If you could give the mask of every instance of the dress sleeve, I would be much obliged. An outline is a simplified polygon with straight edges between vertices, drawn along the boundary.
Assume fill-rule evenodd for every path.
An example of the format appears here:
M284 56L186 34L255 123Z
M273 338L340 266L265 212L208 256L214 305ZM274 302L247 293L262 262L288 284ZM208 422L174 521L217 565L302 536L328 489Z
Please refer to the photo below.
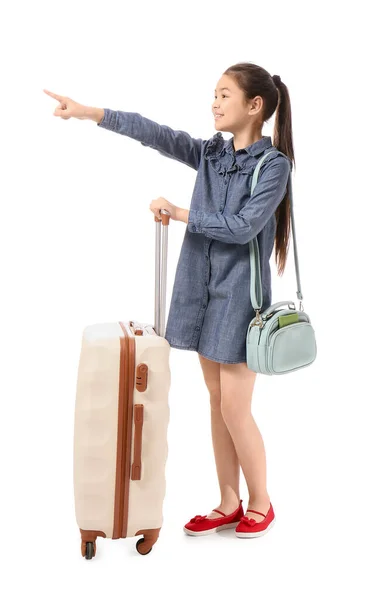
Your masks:
M166 125L161 125L154 121L147 118L136 112L131 112L115 111L104 107L104 117L97 125L102 128L130 137L141 142L142 146L147 146L159 151L161 155L177 160L198 171L200 162L203 140L199 138L193 138L187 132L179 130L174 130Z
M256 185L252 195L238 214L225 215L220 212L210 213L199 210L189 209L187 229L193 233L201 233L208 237L227 243L238 244L246 244L255 237L263 228L285 196L289 174L291 170L291 165L288 159L280 155L270 161L264 169L262 165Z

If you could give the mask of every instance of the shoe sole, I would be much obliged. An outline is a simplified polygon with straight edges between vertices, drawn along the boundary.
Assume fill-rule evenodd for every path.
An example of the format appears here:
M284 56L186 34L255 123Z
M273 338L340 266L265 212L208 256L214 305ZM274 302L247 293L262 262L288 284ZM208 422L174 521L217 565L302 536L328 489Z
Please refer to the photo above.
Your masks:
M235 522L218 526L214 528L197 532L190 530L185 527L183 528L185 533L192 536L199 536L211 534L221 530L234 528L234 530L239 523L239 521Z
M246 538L259 537L265 534L271 529L274 524L276 520L275 517L272 522L269 524L267 528L262 531L252 532L251 533L247 532L239 532L235 531L235 535L238 537L242 538Z

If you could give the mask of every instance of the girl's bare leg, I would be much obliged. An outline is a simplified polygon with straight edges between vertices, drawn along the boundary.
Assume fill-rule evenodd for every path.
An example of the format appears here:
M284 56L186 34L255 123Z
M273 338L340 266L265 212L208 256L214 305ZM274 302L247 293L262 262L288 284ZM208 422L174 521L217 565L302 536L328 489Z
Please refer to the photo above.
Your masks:
M221 403L221 396L220 363L215 362L205 358L199 354L199 358L203 372L205 382L210 395L211 426L213 447L218 478L219 482L221 501L219 505L215 507L227 515L233 512L238 508L240 500L239 484L240 472L240 465L232 438L222 416ZM219 513L212 512L207 515L210 518L220 518Z
M220 364L220 381L221 411L223 418L233 442L247 485L249 493L249 502L245 513L247 517L255 519L257 522L262 521L264 517L247 511L250 508L266 514L270 506L270 500L266 485L266 457L263 439L251 412L251 401L257 373L247 368L246 362L237 364Z

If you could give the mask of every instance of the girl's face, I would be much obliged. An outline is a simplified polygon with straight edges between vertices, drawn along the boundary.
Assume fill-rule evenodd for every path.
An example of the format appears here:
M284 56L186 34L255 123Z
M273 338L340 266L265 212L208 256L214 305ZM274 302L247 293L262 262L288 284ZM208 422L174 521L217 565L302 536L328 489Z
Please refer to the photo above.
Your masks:
M215 123L215 128L219 131L226 131L234 134L244 129L247 125L251 125L252 118L256 119L257 114L262 105L262 99L259 97L248 102L245 101L244 94L231 77L227 75L222 75L217 84L214 94L214 101L212 105L212 110ZM223 115L219 117L214 116L218 114Z

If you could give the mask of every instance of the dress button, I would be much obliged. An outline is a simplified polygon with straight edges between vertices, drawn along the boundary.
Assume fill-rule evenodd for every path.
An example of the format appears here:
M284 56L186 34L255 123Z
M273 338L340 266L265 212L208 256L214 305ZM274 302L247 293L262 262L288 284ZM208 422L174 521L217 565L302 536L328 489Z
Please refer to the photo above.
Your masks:
M195 328L196 331L199 331L200 329L199 325L198 327L197 325Z
M202 308L206 308L206 306L208 305L204 304L203 303Z

